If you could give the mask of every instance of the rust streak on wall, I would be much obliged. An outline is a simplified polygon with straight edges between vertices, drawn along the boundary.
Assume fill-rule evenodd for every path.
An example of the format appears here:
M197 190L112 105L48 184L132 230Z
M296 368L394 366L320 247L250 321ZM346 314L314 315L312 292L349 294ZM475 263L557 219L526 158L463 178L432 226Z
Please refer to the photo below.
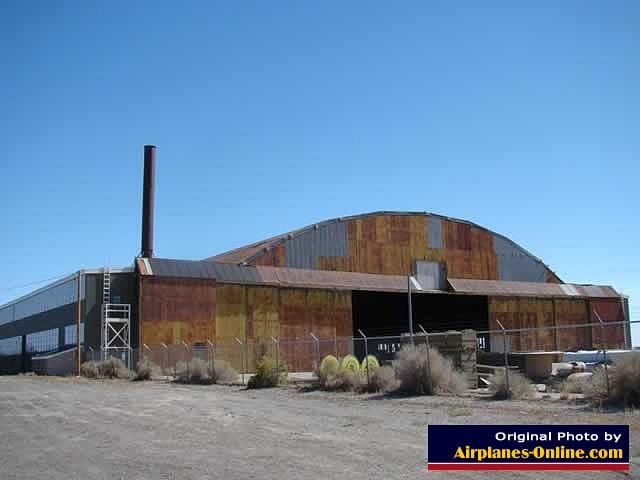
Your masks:
M167 344L177 344L184 342L188 344L203 343L215 336L216 280L202 279L140 276L140 342L148 345Z

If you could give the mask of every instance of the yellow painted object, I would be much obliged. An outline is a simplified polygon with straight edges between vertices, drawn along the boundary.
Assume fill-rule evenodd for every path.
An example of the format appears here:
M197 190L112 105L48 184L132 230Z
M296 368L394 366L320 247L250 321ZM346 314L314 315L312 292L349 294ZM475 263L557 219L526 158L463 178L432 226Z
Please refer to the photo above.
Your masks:
M376 357L372 355L369 355L363 359L361 365L361 369L365 374L369 368L371 372L372 370L380 367L379 363Z
M322 375L326 375L330 373L336 373L339 368L339 361L335 356L331 355L325 356L320 365L320 372Z
M360 371L360 364L356 357L350 354L345 356L342 360L341 364L341 368L345 369L350 370L354 373L356 373Z

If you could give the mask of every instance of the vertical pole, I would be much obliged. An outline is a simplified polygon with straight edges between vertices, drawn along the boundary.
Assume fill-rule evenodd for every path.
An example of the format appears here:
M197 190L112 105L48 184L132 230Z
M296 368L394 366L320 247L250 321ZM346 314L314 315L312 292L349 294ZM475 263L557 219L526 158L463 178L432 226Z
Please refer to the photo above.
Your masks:
M603 354L604 360L604 365L606 381L607 393L607 398L611 397L610 396L610 384L608 370L608 366L607 351L604 324L600 316L595 308L592 309L596 317L600 324L601 337Z
M338 328L334 327L334 347L336 358L339 358L338 354L337 339L337 329Z
M274 337L272 336L271 338L274 344L275 352L276 371L277 373L278 379L280 378L279 361L279 344L278 340Z
M412 306L412 297L411 276L408 276L407 279L408 302L408 311L409 329L409 333L412 345L414 343L413 329Z
M209 354L209 361L211 370L214 371L215 367L215 347L213 343L209 340L206 341L209 346L208 350Z
M311 331L310 336L313 338L314 342L314 349L315 353L314 358L315 356L314 364L315 366L314 370L320 369L319 368L320 363L319 359L320 355L319 353L320 351L319 344L319 340Z
M419 328L421 329L425 336L426 353L427 363L428 376L430 392L433 394L432 373L431 374L430 359L430 350L429 335L426 331L421 324L418 324Z
M80 342L81 338L80 337L81 310L81 271L78 271L77 276L77 319L76 326L77 346L76 359L77 375L80 376L81 357Z
M245 354L246 350L242 341L236 337L235 338L236 342L242 347L242 353L241 351L242 357L242 380L243 386L245 383Z
M509 372L508 354L506 334L506 330L503 326L500 321L496 319L496 321L503 333L503 347L504 353L505 373L505 377L507 396L510 396Z
M365 363L367 371L367 384L369 387L370 383L370 375L368 361L368 343L367 338L363 332L361 331L363 330L358 329L358 331L363 338L365 343Z

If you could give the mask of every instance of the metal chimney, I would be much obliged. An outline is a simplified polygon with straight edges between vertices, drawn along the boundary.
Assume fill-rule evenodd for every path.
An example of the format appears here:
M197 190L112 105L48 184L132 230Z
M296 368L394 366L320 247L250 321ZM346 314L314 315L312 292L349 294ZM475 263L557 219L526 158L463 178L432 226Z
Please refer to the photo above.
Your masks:
M144 145L144 168L143 191L142 229L141 252L141 256L147 258L153 257L153 230L154 208L155 174L155 155L156 147L152 145Z

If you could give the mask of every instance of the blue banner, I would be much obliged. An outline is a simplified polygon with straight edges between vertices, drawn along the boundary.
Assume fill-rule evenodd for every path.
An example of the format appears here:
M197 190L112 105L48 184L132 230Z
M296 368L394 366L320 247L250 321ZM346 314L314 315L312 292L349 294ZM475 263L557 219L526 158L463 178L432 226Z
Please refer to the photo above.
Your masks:
M428 425L428 470L629 470L629 425Z

